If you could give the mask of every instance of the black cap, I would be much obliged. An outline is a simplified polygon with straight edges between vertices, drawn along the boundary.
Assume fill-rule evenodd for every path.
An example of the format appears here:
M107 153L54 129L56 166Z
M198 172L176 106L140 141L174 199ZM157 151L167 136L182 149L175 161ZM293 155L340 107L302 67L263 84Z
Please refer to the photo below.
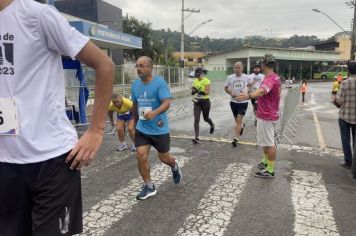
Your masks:
M203 75L203 69L200 67L198 67L196 68L194 73L195 77L199 77L202 73Z

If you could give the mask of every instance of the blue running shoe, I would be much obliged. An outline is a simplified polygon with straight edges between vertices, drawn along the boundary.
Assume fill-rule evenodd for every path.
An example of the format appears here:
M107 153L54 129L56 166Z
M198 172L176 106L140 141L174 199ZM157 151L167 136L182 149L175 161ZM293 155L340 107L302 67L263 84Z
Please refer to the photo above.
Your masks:
M180 183L180 182L182 178L182 174L180 170L180 168L177 162L176 163L177 169L175 170L172 169L174 183L176 184Z
M138 200L143 200L149 197L157 195L156 194L156 190L154 184L152 189L150 188L146 185L145 184L141 191L136 197Z

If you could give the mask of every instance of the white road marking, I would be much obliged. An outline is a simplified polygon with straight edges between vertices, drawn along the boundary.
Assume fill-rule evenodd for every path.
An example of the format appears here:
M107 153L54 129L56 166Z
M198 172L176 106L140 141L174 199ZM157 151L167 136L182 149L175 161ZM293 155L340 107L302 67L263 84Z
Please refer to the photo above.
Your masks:
M325 150L326 146L322 132L320 126L319 121L317 115L315 111L313 111L312 114L313 114L314 122L318 138L320 148Z
M315 100L315 96L313 92L311 95L310 104L314 104L313 105L317 104Z
M141 176L132 180L124 187L118 190L95 205L91 207L90 211L83 214L84 218L83 221L84 227L82 235L102 235L114 224L123 218L124 215L130 213L134 205L139 202L136 198L137 193L141 190L142 185L142 181ZM160 186L172 176L170 167L163 164L159 164L151 170L151 174L152 180L156 187ZM182 167L187 163L189 159L187 157L177 156L176 157L180 167ZM173 182L173 178L171 181Z
M228 166L222 174L217 178L216 183L212 185L201 200L196 208L187 218L182 228L180 228L176 234L178 236L205 235L209 235L218 236L223 234L230 222L233 211L239 200L242 191L243 191L252 167L243 163L237 164L235 163Z
M321 174L307 171L293 170L291 185L292 193L292 199L295 212L295 216L294 231L296 235L339 235L339 234L333 215L333 211L328 199L328 193L324 184Z
M319 105L321 106L316 106L304 109L304 110L309 111L314 111L326 108L329 106L325 105Z

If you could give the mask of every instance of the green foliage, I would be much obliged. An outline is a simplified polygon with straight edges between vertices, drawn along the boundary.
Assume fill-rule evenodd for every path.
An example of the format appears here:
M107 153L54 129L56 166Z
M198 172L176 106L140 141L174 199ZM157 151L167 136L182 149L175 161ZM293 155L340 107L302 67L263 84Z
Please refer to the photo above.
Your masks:
M177 62L173 59L172 55L174 51L180 51L180 43L181 37L180 32L173 31L168 28L167 30L152 30L151 23L146 23L137 19L138 18L126 16L123 21L123 32L134 35L142 38L142 43L143 49L136 49L124 50L126 59L136 60L139 57L144 55L152 58L155 63L161 64L165 64L165 38L167 41L168 60L167 63L170 66L178 66ZM294 35L289 38L267 38L260 36L251 36L243 38L219 39L214 39L207 37L202 38L198 37L191 37L185 34L185 51L215 52L219 52L237 50L247 46L272 47L288 48L291 47L304 47L309 46L320 41L316 36L304 36Z
M316 36L304 36L294 35L289 38L266 38L262 36L251 36L243 38L219 39L214 39L207 37L203 38L197 37L191 37L185 34L185 51L220 52L224 51L228 51L240 49L244 46L274 47L284 48L295 47L304 47L309 46L320 41ZM157 39L163 37L165 33L169 41L169 46L173 48L174 51L180 51L180 32L171 31L169 28L167 31L163 30L154 30L152 34L152 38Z
M135 60L141 56L148 56L152 58L154 62L160 64L164 64L165 58L164 59L165 51L165 46L163 37L159 38L155 35L154 35L151 27L151 23L146 23L137 19L138 18L126 16L123 21L123 32L137 36L142 38L142 49L130 49L124 50L126 59ZM172 57L173 49L167 47L168 53L168 64L172 64L173 60Z

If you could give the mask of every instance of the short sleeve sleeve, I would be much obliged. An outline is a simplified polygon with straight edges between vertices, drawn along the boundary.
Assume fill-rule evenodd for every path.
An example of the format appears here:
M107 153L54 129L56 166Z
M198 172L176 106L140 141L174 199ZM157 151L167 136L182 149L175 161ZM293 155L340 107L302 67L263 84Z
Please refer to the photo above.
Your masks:
M110 101L109 110L110 111L114 111L115 110L114 103L113 105L112 101Z
M264 90L264 94L268 94L272 89L274 85L274 84L273 80L263 80L265 81L261 84L260 88Z
M137 103L137 98L135 93L135 89L136 85L135 80L132 86L131 93L131 98L134 103Z
M346 85L347 81L343 81L341 84L341 86L337 93L336 98L336 99L341 101L343 102L345 101L345 97Z
M227 77L224 84L224 87L229 87L230 83L230 77Z
M158 94L160 100L162 100L166 99L171 98L171 96L167 83L162 79L160 83Z
M89 39L76 30L76 29L69 25L68 21L54 8L49 6L47 7L43 7L38 16L38 30L42 41L46 46L50 50L58 52L62 55L69 56L74 59L84 46L88 43Z

